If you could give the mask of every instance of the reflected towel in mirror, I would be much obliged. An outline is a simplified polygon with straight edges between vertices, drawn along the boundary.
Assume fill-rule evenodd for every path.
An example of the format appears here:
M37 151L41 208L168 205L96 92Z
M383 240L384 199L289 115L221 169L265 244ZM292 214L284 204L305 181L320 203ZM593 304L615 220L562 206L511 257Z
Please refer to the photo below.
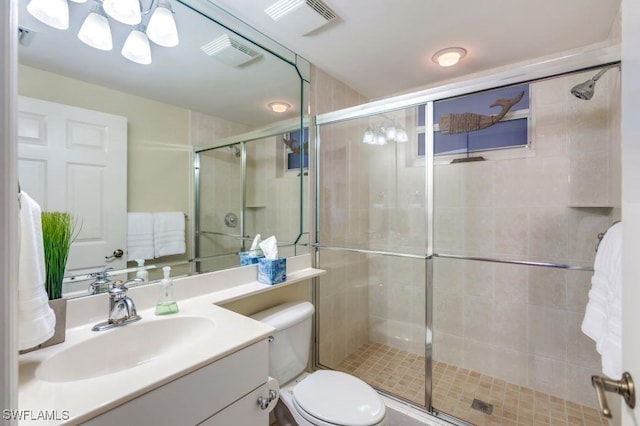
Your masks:
M128 213L127 227L128 231L127 236L127 249L128 259L154 259L154 217L152 213L136 212Z
M182 212L162 212L153 214L154 238L154 253L156 258L169 255L182 254L186 252L185 233L185 214Z

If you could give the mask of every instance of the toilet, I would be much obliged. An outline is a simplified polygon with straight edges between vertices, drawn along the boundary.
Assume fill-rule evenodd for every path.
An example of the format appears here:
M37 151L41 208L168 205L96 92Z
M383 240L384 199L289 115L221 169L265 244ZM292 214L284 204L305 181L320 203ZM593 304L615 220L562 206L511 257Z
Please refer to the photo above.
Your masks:
M270 344L270 375L280 383L280 401L275 408L275 413L281 425L292 424L291 419L301 426L311 425L316 426L376 426L385 424L385 405L379 394L362 380L345 373L329 370L319 370L309 374L305 372L308 363L310 352L312 316L314 312L314 306L308 302L292 302L279 305L253 315L252 318L274 327L276 331Z

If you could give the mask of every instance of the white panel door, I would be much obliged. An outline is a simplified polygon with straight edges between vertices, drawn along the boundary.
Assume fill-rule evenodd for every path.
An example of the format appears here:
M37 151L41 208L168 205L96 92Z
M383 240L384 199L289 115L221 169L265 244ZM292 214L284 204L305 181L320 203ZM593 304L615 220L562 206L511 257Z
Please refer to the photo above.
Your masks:
M43 211L57 211L70 212L78 221L79 234L72 245L67 266L67 273L82 273L108 267L119 269L126 267L126 256L108 261L104 259L119 248L126 252L126 240L127 118L27 97L20 97L18 119L19 160L18 171L21 188L40 204Z

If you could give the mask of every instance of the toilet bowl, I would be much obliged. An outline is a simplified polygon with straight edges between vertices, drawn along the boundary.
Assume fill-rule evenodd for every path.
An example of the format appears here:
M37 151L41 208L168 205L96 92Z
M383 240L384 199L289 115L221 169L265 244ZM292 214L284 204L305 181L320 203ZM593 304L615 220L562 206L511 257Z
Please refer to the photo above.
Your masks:
M370 386L363 381L351 375L341 372L329 370L319 370L312 373L305 373L310 354L311 332L311 317L314 311L313 305L308 302L292 302L276 306L256 314L251 317L270 325L276 329L270 345L270 375L280 382L280 403L284 404L290 416L300 426L376 426L385 424L385 405L379 394ZM276 407L276 416L281 417L283 410ZM282 425L291 424L286 420L277 418Z

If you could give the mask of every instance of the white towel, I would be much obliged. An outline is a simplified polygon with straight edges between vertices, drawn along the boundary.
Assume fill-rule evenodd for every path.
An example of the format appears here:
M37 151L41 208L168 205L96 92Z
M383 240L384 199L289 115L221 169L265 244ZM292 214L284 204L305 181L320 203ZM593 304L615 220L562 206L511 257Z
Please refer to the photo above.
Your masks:
M182 254L186 252L185 233L185 216L183 212L165 212L161 213L154 213L154 253L156 258L169 255Z
M621 308L622 280L621 275L622 241L622 223L615 223L605 234L598 248L594 264L594 274L592 278L592 287L589 293L589 298L581 328L584 333L596 342L596 349L602 358L602 370L604 374L613 379L620 380L622 373L621 337Z
M138 259L153 259L154 255L154 218L152 213L128 213L128 218L127 227L128 231L127 238L127 251L129 260Z
M28 349L43 343L54 335L56 320L53 310L49 307L47 294L45 288L45 268L40 206L23 191L20 195L20 246L19 251L18 292L19 329L18 333L19 350Z

